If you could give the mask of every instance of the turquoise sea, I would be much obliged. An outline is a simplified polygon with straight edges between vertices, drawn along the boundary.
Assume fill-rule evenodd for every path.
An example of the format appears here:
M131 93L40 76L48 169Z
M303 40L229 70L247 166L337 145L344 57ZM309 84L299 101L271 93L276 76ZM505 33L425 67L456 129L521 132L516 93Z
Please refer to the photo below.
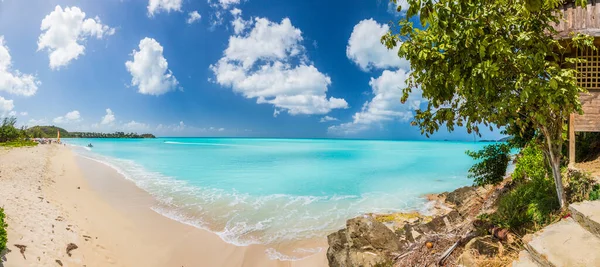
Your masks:
M421 197L425 194L452 190L473 183L467 177L467 171L474 161L465 154L465 150L479 150L486 143L460 142L344 140L324 139L253 139L231 138L158 138L154 139L64 139L78 154L108 164L159 200L161 205L153 208L157 212L174 219L215 232L227 242L239 245L262 244L275 247L279 244L321 238L345 225L345 220L365 213L420 210L427 211L427 202ZM273 250L267 251L273 258L292 259L309 255L323 248L303 247L291 255ZM90 149L83 147L91 142L94 147Z

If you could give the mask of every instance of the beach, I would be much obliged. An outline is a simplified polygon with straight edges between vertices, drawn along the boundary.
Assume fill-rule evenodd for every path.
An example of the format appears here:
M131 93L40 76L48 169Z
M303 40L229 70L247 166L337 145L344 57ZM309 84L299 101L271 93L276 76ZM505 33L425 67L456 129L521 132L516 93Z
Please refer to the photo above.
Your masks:
M263 245L236 246L225 242L214 233L173 220L159 214L150 208L156 205L156 200L107 165L78 156L67 146L55 145L40 145L32 148L20 148L0 150L0 206L5 209L8 234L8 251L2 263L4 267L15 266L327 266L325 250L304 259L296 261L270 260ZM322 245L327 246L323 236Z

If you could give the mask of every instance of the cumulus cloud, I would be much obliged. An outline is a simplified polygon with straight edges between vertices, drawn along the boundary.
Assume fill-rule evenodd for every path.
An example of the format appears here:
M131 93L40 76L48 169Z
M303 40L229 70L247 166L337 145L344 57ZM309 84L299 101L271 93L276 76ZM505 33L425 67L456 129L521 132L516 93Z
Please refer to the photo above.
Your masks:
M24 74L17 70L12 70L12 61L8 46L5 43L4 36L0 35L0 91L4 91L11 94L26 96L31 96L35 94L40 83L35 76L28 74Z
M230 37L228 46L222 58L210 67L215 75L215 82L219 85L232 88L234 92L240 93L247 98L257 99L258 104L266 103L271 104L275 107L274 116L281 111L285 111L292 115L301 114L325 114L333 109L349 107L344 99L332 97L327 98L326 93L331 83L330 77L322 73L308 61L302 42L302 32L293 26L288 18L283 19L280 23L272 22L265 18L256 18L251 22L250 29Z
M101 124L105 125L110 124L112 124L115 120L115 116L111 109L107 108L106 111L106 115L102 117Z
M191 24L201 19L201 15L197 12L199 11L191 11L193 12L189 12L188 15L187 23L190 24Z
M19 114L22 116L28 116L28 112L20 112Z
M41 25L42 34L38 38L38 51L47 50L49 54L50 64L50 69L57 69L68 64L73 60L84 54L85 48L82 44L90 37L101 39L106 36L115 34L115 29L102 24L98 17L86 19L86 15L79 7L67 7L63 10L62 6L56 6L54 10L43 19Z
M372 125L382 123L388 121L396 121L405 122L410 120L414 115L414 111L419 108L424 101L421 90L413 90L404 104L400 102L403 93L402 89L406 87L406 80L409 74L404 70L400 69L395 71L385 70L379 78L371 78L369 84L374 95L373 99L365 103L360 111L353 115L353 121L329 127L328 131L333 134L345 135L346 134L352 134L369 129Z
M66 115L57 117L53 119L53 122L59 124L64 124L81 121L80 111L74 110L72 111L67 113Z
M132 53L133 61L127 61L125 64L128 70L132 76L132 80L131 84L138 87L138 92L142 94L155 95L161 95L175 89L179 83L176 78L168 67L168 63L163 54L163 48L155 39L146 37L139 42L139 51L134 50Z
M234 30L234 33L237 35L241 34L247 28L251 26L252 22L251 20L244 20L241 16L242 12L239 8L235 8L230 11L232 15L235 19L231 21L231 24Z
M12 111L14 107L14 105L13 100L9 100L4 98L0 96L0 115L6 114Z
M364 71L368 71L374 68L386 69L387 68L409 68L409 62L406 60L398 57L397 53L394 49L389 50L381 43L380 39L389 29L388 25L378 23L372 19L365 19L367 20L360 21L354 28L347 45L346 52L347 57L355 63Z
M181 11L182 4L182 0L149 0L147 8L148 10L148 16L151 17L158 13L162 11L166 11L168 13L172 11Z
M338 121L338 119L333 117L327 116L326 116L320 119L320 121L321 123L333 121Z

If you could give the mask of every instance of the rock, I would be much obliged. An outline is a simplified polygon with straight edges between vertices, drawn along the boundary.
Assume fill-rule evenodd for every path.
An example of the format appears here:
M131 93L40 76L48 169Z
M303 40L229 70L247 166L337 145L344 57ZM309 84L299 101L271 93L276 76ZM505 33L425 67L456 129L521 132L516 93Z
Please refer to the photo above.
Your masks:
M464 202L470 198L471 198L474 193L475 195L476 189L476 188L471 186L467 186L465 187L459 188L447 194L446 199L446 201L453 204L457 206L459 206Z
M363 216L348 220L345 228L328 236L329 250L326 252L330 267L371 266L381 263L391 262L392 258L392 253L396 253L404 246L399 240L397 235L383 224L379 222L370 216Z
M457 262L458 266L465 267L477 267L477 262L474 255L473 255L472 251L468 250L464 250L462 254L458 257Z
M492 236L475 237L465 245L465 251L469 251L473 250L477 251L479 255L483 255L489 257L493 257L498 254L500 249L499 242L494 240Z
M58 265L63 266L62 262L59 260L55 260Z

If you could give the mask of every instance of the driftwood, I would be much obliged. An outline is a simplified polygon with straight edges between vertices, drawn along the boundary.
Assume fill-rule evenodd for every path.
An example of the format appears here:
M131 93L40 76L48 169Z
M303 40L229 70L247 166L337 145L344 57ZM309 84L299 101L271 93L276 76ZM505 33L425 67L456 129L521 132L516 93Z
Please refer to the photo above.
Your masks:
M439 266L442 266L444 262L452 253L458 246L466 243L475 237L478 236L477 232L473 231L471 231L457 241L449 248L443 253L438 263Z

